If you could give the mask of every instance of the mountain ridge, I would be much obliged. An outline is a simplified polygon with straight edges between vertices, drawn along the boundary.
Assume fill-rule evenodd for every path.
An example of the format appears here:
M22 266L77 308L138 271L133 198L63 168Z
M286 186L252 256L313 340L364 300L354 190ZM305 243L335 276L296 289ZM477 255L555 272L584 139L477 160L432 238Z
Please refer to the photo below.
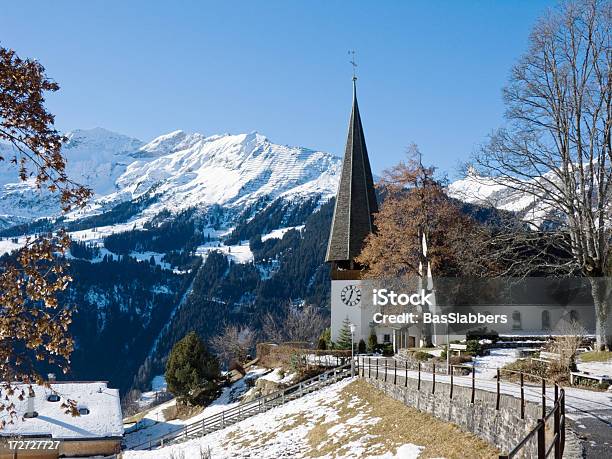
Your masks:
M322 203L333 196L340 171L340 158L325 152L276 144L257 132L246 134L226 134L206 136L200 133L188 133L178 130L156 137L148 143L101 128L69 131L63 150L67 160L67 174L72 179L92 189L95 197L85 207L66 216L69 221L102 213L118 204L145 196L156 197L155 202L142 213L148 219L166 208L175 212L191 207L208 207L214 205L239 208L247 206L266 196L272 200L281 197L286 200L319 197ZM0 224L4 227L43 217L59 217L60 207L55 195L36 189L34 181L19 182L14 167L4 161L0 166ZM10 156L10 146L0 145L6 156Z

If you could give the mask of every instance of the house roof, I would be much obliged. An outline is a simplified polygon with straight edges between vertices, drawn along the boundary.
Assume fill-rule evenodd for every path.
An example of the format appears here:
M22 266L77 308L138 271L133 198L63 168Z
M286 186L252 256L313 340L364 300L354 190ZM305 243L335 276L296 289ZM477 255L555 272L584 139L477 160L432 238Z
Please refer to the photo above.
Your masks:
M13 436L17 435L32 436L51 436L57 439L92 439L99 438L120 437L124 434L122 419L119 391L115 389L109 389L106 382L56 382L51 384L51 389L33 384L34 396L34 411L38 413L38 417L22 419L27 411L28 397L21 401L14 397L12 401L16 404L17 417L13 419L13 424L9 424L9 418L6 412L0 413L0 421L5 420L7 424L0 432L0 436ZM76 417L65 413L61 405L68 399L76 401L78 407L86 407L90 413ZM47 397L54 393L59 395L61 400L57 402L48 401ZM17 390L23 389L28 393L27 384L15 384Z
M373 216L378 210L372 175L356 94L356 87L354 78L353 93L353 103L340 181L337 192L334 212L326 256L326 261L351 261L360 254L365 237L374 231Z

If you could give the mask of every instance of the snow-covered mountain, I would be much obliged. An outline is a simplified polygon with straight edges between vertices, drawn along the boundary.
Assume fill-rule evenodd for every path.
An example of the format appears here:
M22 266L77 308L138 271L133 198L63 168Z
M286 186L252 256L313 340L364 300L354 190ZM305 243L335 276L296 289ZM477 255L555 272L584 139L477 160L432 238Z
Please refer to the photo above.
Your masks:
M524 220L537 226L541 226L548 219L552 217L552 210L549 204L540 199L535 198L532 194L520 191L480 176L474 170L469 170L465 178L454 181L448 187L448 194L454 198L468 203L481 205L515 213ZM551 176L548 180L555 180Z
M69 132L63 151L67 159L67 172L72 179L89 187L94 191L95 197L85 209L71 215L71 219L102 213L119 203L143 197L151 197L151 203L143 212L143 216L152 216L165 208L175 212L193 206L205 207L215 204L231 208L243 208L263 197L273 200L281 196L287 200L319 197L324 201L334 195L340 171L340 159L327 153L296 147L276 145L259 133L205 136L199 133L189 134L182 131L175 131L158 137L146 144L139 140L99 128ZM56 198L35 188L33 181L17 182L15 167L3 161L0 165L0 227L42 217L59 215L59 208ZM6 153L8 146L0 146Z

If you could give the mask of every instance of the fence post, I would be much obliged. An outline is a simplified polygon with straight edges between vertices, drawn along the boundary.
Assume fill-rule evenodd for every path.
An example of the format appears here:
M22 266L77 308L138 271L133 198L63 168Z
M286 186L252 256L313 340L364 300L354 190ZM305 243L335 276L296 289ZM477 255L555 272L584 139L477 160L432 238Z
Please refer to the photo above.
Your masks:
M408 362L406 359L405 364L405 387L407 387L408 373Z
M555 444L554 448L555 454L555 459L561 459L561 443L560 420L560 405L558 395L558 386L559 385L555 384L554 389L555 398L554 411L554 426Z
M497 378L496 387L496 411L499 411L500 403L500 385L501 373L499 368L497 368L496 371Z
M560 412L561 422L560 426L561 434L561 450L560 455L563 456L565 443L565 427L566 423L565 418L565 393L564 389L561 389L560 400Z
M453 373L454 373L453 369L454 369L453 365L451 365L449 366L450 376L450 397L448 398L452 399L453 397L453 390L454 386L453 381Z
M378 380L379 373L378 366L379 368L379 363L377 358L376 360L376 379Z
M419 360L418 365L418 381L417 390L420 391L421 385L421 363Z
M542 418L545 418L546 416L546 397L545 399L546 391L546 385L545 380L546 379L542 378Z
M472 367L472 371L471 398L471 404L474 404L475 400L475 366Z
M521 403L521 419L524 419L525 413L525 408L524 387L524 374L522 371L520 374L520 383Z
M545 452L546 452L545 429L545 424L543 419L538 420L537 443L537 459L545 459L546 455Z
M397 361L398 360L394 359L394 383L392 384L396 385L397 383Z
M371 357L368 357L368 378L371 378Z
M432 394L436 393L435 392L436 376L436 369L435 362L433 362L433 374L432 372L433 377L432 388Z
M387 382L387 374L388 362L386 358L385 359L385 370L384 381Z

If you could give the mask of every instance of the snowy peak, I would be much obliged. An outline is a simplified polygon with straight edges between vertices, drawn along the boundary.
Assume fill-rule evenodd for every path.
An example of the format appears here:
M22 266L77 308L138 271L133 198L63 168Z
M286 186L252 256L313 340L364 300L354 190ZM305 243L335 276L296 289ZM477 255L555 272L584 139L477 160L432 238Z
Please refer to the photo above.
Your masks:
M131 155L135 158L155 158L173 153L174 152L186 148L204 138L202 134L197 133L193 134L189 134L181 130L178 130L162 135L152 140L152 141L141 147Z
M130 165L125 173L116 181L121 194L134 199L155 188L155 193L164 197L158 201L169 208L183 208L191 206L219 204L229 206L245 205L265 196L273 199L281 195L289 195L312 196L316 194L327 197L334 194L339 170L339 160L331 155L297 147L290 147L273 144L263 135L254 132L249 134L204 136L196 134L184 138L165 154L147 163L137 162Z
M469 168L465 178L455 181L448 186L448 194L457 199L469 203L492 207L514 213L523 219L539 227L543 225L553 215L553 210L543 198L537 200L532 194L517 189L478 175L475 170ZM553 176L549 176L548 180L554 180ZM529 181L524 184L528 186Z
M63 147L63 151L68 159L74 159L75 153L80 154L95 152L102 155L106 153L113 155L128 154L139 148L143 144L140 140L110 131L103 128L96 127L91 129L80 129L72 131L66 134L67 140Z

